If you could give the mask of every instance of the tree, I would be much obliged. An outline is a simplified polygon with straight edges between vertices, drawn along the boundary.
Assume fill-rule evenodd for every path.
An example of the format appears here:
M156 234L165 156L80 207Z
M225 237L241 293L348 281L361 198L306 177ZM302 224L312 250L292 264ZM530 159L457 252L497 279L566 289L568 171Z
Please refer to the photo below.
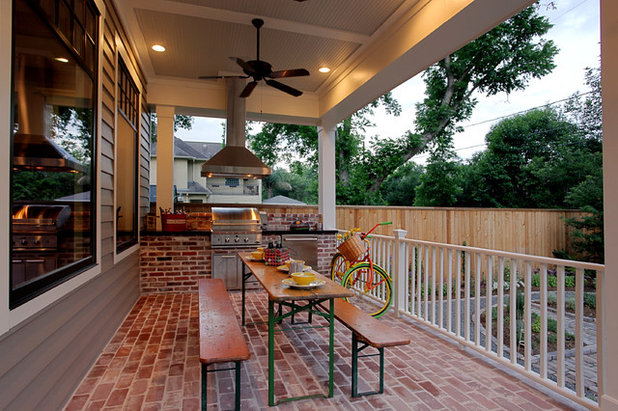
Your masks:
M461 201L469 205L501 207L560 208L566 206L566 197L570 190L586 178L598 165L596 154L585 143L585 136L556 109L546 108L541 110L535 110L503 120L494 126L486 137L487 150L473 158L465 175L469 181L463 184L466 188L466 198Z
M385 200L386 204L393 206L410 206L414 205L416 193L415 192L416 188L420 183L421 176L424 172L423 166L411 162L402 166L389 176L381 186L381 197Z
M174 115L174 132L178 131L178 129L182 129L191 130L194 120L192 116L180 115ZM157 117L155 113L151 113L150 119L151 121L150 127L151 135L151 142L156 144L157 138Z
M454 133L460 130L456 124L470 117L476 103L475 94L493 95L502 92L508 93L525 88L531 79L543 77L555 67L554 60L557 50L552 41L542 38L552 26L546 18L537 13L538 6L531 6L477 39L453 53L425 71L426 98L417 106L415 129L397 138L372 140L368 148L363 146L364 138L358 133L363 131L363 126L367 121L365 108L338 126L337 141L337 200L341 203L367 204L380 202L380 187L387 178L414 156L424 151L434 141L439 138L449 141ZM280 136L271 139L263 138L259 144L269 143L271 147L263 150L273 153L284 144ZM294 138L302 138L303 134L289 133L287 142L292 148L296 145ZM317 132L314 141L304 140L303 145L317 151ZM382 100L387 103L392 96L388 95Z
M440 141L431 155L429 159L425 174L420 176L420 183L416 188L415 206L453 206L457 203L458 198L462 191L461 182L461 173L456 154L452 150L448 141Z

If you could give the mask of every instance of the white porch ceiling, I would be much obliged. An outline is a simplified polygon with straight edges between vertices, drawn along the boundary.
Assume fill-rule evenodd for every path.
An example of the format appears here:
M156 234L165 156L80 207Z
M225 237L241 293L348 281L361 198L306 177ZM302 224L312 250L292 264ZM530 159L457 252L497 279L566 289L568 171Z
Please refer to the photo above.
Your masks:
M532 0L330 0L309 0L302 2L291 0L114 0L122 22L133 42L138 59L148 82L148 97L150 103L174 105L178 112L197 115L224 115L224 80L197 80L200 75L242 74L241 70L229 57L251 60L256 56L256 32L250 21L257 16L265 21L261 34L260 58L271 63L274 70L305 67L311 74L307 77L280 79L284 83L304 91L303 97L295 98L261 84L247 101L248 118L256 118L258 113L265 119L317 125L322 120L336 122L419 72L423 69L528 5ZM154 44L163 44L168 50L158 54L149 48ZM326 75L318 72L320 66L329 66L332 71Z

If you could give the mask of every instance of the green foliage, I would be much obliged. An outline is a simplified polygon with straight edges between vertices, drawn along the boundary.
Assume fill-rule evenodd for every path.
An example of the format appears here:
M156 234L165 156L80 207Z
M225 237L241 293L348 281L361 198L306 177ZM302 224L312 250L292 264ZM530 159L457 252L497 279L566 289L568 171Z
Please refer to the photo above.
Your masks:
M193 116L189 116L176 114L174 117L174 132L178 131L178 129L182 129L191 130L194 120ZM157 142L157 123L158 125L157 117L155 113L150 113L150 136L152 144Z
M425 173L420 178L420 183L416 188L416 197L414 205L419 206L451 206L455 205L459 196L462 192L460 165L455 161L456 156L453 150L445 143L438 145L431 155Z
M317 181L313 178L316 173L316 171L300 163L296 162L290 166L293 171L289 172L283 169L275 169L272 174L263 180L263 200L277 195L281 195L304 202L307 204L317 204L318 200Z
M584 293L584 305L593 309L596 309L596 294L594 293Z
M420 182L420 178L424 171L423 167L415 163L407 163L399 168L384 181L380 188L381 196L388 205L397 206L412 206L415 201L415 190Z
M81 173L52 172L38 171L14 171L13 175L12 194L14 201L31 201L34 199L37 201L51 201L83 191L83 187L78 189L78 180L82 177Z
M565 287L568 288L574 288L575 286L575 276L565 276Z
M557 285L557 277L556 277L552 275L548 275L547 278L547 286L550 288L555 288ZM540 274L533 274L531 280L531 286L534 287L540 287Z

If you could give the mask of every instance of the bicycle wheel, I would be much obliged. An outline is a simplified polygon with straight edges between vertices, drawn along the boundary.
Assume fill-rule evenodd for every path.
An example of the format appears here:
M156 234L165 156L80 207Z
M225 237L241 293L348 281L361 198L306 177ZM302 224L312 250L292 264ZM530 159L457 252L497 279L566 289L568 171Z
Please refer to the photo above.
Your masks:
M370 262L361 262L351 267L346 273L342 282L343 286L354 292L355 296L345 299L364 311L377 318L385 314L392 302L392 283L390 277L383 268L373 263L373 278L371 274Z
M334 255L331 261L331 268L330 272L332 280L339 284L341 284L344 276L349 267L349 262L341 253L337 252Z

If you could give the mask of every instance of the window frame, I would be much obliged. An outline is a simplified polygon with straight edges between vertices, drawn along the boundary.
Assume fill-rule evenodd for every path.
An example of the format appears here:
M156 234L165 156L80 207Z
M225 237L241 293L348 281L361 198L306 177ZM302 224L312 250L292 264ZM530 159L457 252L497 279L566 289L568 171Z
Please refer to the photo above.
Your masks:
M65 283L75 277L88 271L97 265L98 249L98 238L97 223L99 210L97 193L98 181L97 175L98 165L98 126L99 106L98 102L99 92L99 31L101 15L93 0L84 0L84 13L89 10L94 18L93 32L89 33L84 29L84 41L91 40L94 45L91 68L87 67L87 62L64 34L60 30L57 24L58 16L58 4L62 2L70 6L71 34L76 18L74 11L74 0L50 0L55 6L55 20L52 25L40 4L42 0L12 0L11 31L11 89L9 97L10 103L10 157L8 230L9 239L13 239L13 224L12 220L14 171L13 166L13 148L14 142L13 121L15 117L14 92L15 88L13 71L15 67L15 1L24 1L51 32L60 45L75 59L76 63L92 81L92 106L90 179L90 255L77 261L58 268L42 278L15 291L12 286L13 274L12 260L14 251L12 241L9 241L9 310L15 310L30 301Z
M118 228L117 213L114 214L115 230L114 234L115 254L117 256L139 243L139 164L140 136L139 132L140 122L140 112L141 92L128 67L120 53L117 53L116 88L116 113L125 120L132 127L134 134L134 152L133 183L135 189L133 195L133 228L134 236L130 239L118 244ZM115 154L115 166L114 177L115 181L114 190L114 210L117 210L118 204L117 198L118 186L117 182L118 176L118 156ZM118 127L116 125L115 136L115 153L117 153L119 136L118 133ZM129 96L129 91L134 92L133 96ZM129 90L123 89L124 84ZM129 110L124 109L123 106L129 108Z

